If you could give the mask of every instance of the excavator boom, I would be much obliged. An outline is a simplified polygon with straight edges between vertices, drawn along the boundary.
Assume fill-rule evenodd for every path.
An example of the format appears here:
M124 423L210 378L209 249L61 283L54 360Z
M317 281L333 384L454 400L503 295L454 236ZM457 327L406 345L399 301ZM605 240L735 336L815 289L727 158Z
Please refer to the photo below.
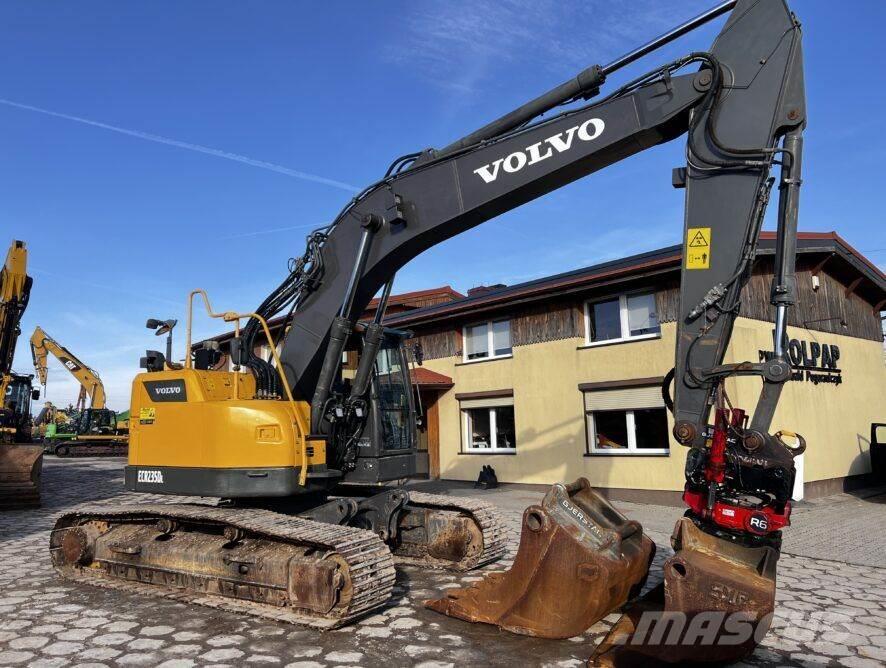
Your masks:
M37 326L32 334L30 341L31 350L34 366L41 385L46 386L48 378L48 358L51 353L79 383L90 399L90 407L94 409L104 409L106 405L106 397L103 384L97 372L85 364L66 348L47 335L41 327Z
M27 273L27 250L24 241L14 240L9 248L4 265L0 270L0 402L0 508L40 505L40 481L42 469L42 447L27 444L31 441L30 404L32 398L31 377L14 374L12 368L16 344L20 333L20 322L29 301L32 279Z

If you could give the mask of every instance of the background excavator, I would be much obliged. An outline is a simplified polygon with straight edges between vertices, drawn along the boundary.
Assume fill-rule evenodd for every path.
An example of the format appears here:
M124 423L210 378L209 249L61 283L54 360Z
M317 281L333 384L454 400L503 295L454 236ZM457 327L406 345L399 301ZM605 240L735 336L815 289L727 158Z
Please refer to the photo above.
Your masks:
M805 105L800 25L782 0L730 0L606 66L591 66L573 79L442 149L415 152L394 160L384 177L358 194L329 225L310 234L305 254L291 261L287 277L253 313L214 312L204 292L197 291L210 315L234 324L233 371L214 370L189 347L184 369L172 369L160 352L149 351L133 384L131 442L124 484L133 491L224 497L225 505L151 505L77 510L60 517L51 538L52 561L63 576L94 584L203 602L326 627L345 623L385 602L391 591L393 558L422 565L462 568L481 564L500 555L504 537L491 509L479 502L429 495L383 485L415 474L414 414L402 333L383 327L384 306L397 270L424 250L493 217L652 146L687 133L686 162L671 175L676 188L685 188L684 257L673 395L665 388L675 419L674 438L688 448L685 500L689 508L674 530L675 555L665 564L665 606L687 614L710 610L746 612L757 625L773 607L780 531L789 521L794 457L803 443L786 432L769 433L774 410L790 368L785 356L787 310L795 301L794 261ZM640 530L581 482L555 486L542 504L527 509L515 569L525 577L498 576L443 600L435 609L526 633L557 623L575 626L574 607L558 605L570 591L606 601L581 612L583 623L624 603L643 584L653 547ZM771 294L775 323L772 358L762 363L723 364L743 287L751 269L777 163L780 167L776 269ZM733 10L712 47L661 65L592 102L609 75L691 29ZM729 404L724 379L750 375L762 378L762 393L751 418ZM276 314L286 315L285 338L278 353L266 324ZM359 315L379 289L383 294L373 322L358 326ZM360 360L352 377L342 374L342 353L359 347ZM255 355L256 336L263 332L272 346L270 362ZM725 657L696 654L666 658L677 662ZM753 638L730 656L752 650Z
M0 397L2 401L0 408L0 508L35 506L40 504L40 482L42 470L42 447L31 444L31 401L39 398L39 391L32 388L33 376L13 373L12 369L16 343L21 330L20 322L28 303L33 279L27 275L27 250L24 241L14 240L11 245L0 273Z
M97 372L85 364L68 350L46 334L38 325L31 336L30 343L33 362L38 379L45 389L48 378L48 356L52 354L80 384L80 390L76 406L67 425L71 430L59 430L57 422L47 413L48 422L43 436L46 450L60 456L77 455L126 455L128 435L125 429L118 425L117 414L106 406L106 396L103 384ZM90 399L90 406L86 406L86 397Z

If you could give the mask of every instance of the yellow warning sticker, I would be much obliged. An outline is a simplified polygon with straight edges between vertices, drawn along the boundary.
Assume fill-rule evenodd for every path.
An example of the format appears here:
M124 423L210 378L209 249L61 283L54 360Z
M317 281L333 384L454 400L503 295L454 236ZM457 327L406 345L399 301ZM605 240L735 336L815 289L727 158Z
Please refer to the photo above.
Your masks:
M704 228L689 228L687 232L686 265L686 269L710 269L711 237L711 228L706 227Z
M139 424L151 424L155 421L156 409L153 407L144 407L140 408L139 417Z

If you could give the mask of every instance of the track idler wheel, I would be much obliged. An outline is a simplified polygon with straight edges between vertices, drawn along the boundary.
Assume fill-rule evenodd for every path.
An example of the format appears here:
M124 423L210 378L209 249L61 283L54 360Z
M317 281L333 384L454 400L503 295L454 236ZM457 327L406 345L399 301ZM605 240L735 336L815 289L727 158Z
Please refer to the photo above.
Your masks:
M638 522L628 520L592 488L586 479L581 478L573 484L554 484L540 505L528 507L524 512L520 545L512 568L506 572L493 573L468 589L450 591L443 598L426 602L425 606L440 613L469 621L493 624L515 633L547 638L567 638L580 634L611 611L623 605L643 587L655 549L654 542L644 535Z
M772 545L749 546L732 540L726 535L704 531L694 519L687 516L678 521L671 540L676 554L664 563L664 583L626 612L600 644L589 662L589 666L605 666L622 668L703 663L730 663L748 657L768 630L774 610L778 550Z

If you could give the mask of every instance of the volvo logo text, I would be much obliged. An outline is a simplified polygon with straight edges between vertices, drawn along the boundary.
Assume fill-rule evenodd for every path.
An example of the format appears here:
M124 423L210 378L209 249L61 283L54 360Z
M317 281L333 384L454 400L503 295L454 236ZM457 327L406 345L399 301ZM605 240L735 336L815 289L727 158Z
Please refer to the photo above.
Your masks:
M526 166L535 164L551 157L556 153L563 153L571 148L576 137L583 142L592 141L601 135L605 128L605 122L599 118L592 118L565 131L528 146L523 150L512 153L491 163L474 170L483 180L487 184L494 182L498 177L500 170L510 173L518 172Z

